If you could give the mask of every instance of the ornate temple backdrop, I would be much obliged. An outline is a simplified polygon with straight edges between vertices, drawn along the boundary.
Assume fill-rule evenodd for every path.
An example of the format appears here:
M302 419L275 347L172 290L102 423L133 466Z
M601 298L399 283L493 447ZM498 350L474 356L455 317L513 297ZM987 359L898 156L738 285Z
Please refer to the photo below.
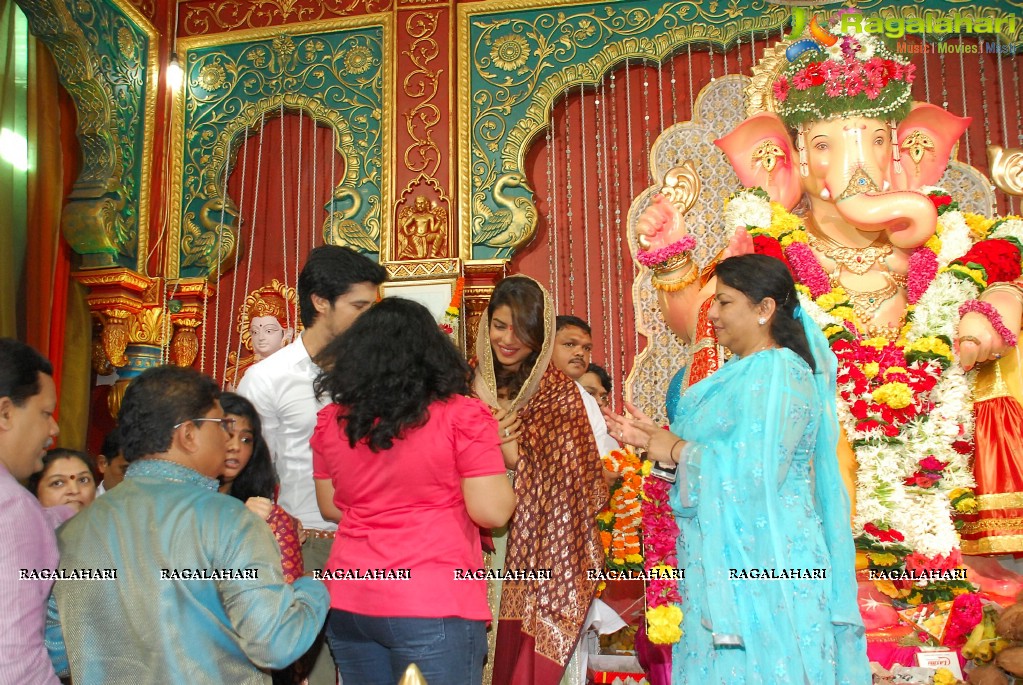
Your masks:
M672 123L692 119L694 98L707 83L729 74L746 74L763 49L787 32L792 9L768 2L426 2L416 0L17 0L39 44L30 50L54 55L52 66L35 70L29 88L43 89L52 103L29 112L29 122L59 110L64 119L33 136L41 169L28 181L36 193L28 221L42 245L29 248L19 320L27 338L76 373L89 353L64 343L64 327L81 331L86 303L95 323L94 369L119 371L113 401L131 376L161 361L191 364L223 380L229 352L245 354L236 326L246 294L275 280L293 288L307 249L326 241L351 245L386 264L393 279L451 282L464 275L463 330L470 338L493 283L505 273L523 272L551 285L560 311L587 318L594 327L594 355L620 387L645 339L635 323L632 286L637 273L626 229L630 202L652 184L648 155L657 136ZM918 53L915 96L974 118L957 157L988 173L987 145L1023 148L1020 82L1023 2L1002 2L968 7L942 0L908 3L874 0L858 3L864 13L943 15L952 9L975 16L1017 17L1015 31L978 37L1006 53ZM63 406L69 446L84 441L89 380L65 375L66 389L78 399ZM104 391L92 393L91 445L107 421ZM175 92L166 82L167 66L175 51L184 70L184 86ZM997 193L1000 213L1020 212L1020 198ZM52 202L46 222L32 223L44 197ZM977 35L949 37L945 44L976 46ZM56 164L63 165L64 188L54 181ZM4 17L14 12L9 0L0 0ZM700 197L719 206L722 197Z

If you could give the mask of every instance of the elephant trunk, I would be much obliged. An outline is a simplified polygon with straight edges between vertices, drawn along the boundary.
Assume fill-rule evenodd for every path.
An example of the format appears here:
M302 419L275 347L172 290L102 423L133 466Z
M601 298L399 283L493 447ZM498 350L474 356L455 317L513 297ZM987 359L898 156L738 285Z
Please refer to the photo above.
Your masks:
M870 232L886 231L893 246L900 248L914 248L926 242L935 232L937 220L937 211L930 199L921 193L910 191L893 191L889 192L865 192L838 201L835 206L839 214L848 222L859 229Z

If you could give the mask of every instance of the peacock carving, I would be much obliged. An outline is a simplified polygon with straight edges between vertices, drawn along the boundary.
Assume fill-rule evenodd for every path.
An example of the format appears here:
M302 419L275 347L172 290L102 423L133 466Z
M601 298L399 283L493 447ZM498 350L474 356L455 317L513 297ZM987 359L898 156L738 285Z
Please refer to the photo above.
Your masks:
M207 270L213 277L219 277L234 261L238 243L234 227L238 216L238 210L230 198L215 197L206 201L199 210L199 221L202 226L195 224L195 214L190 211L185 214L182 226L181 244L182 266L197 266Z
M509 253L530 238L536 226L536 210L529 198L524 196L513 197L506 194L506 189L512 187L520 187L530 193L534 192L519 172L512 172L501 175L495 182L492 193L493 201L500 208L492 210L485 201L485 194L481 191L473 195L473 208L474 212L472 234L474 244L498 248L496 257L505 249Z
M339 200L350 199L352 203L351 207L345 210L332 210L325 222L323 232L326 240L329 244L348 246L363 252L379 252L378 239L368 227L354 220L361 208L362 198L356 190L345 187L340 187L334 191L333 197L335 202Z

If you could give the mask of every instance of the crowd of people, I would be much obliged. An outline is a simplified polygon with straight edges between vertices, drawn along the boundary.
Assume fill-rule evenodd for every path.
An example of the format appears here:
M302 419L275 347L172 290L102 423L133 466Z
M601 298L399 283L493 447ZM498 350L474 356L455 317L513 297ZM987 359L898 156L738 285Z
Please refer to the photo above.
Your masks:
M6 549L0 568L0 683L251 683L394 685L413 662L431 685L478 683L556 685L578 644L599 583L588 570L604 568L605 558L596 523L617 474L605 470L600 456L628 442L678 471L671 499L678 522L686 657L675 665L674 682L865 683L865 646L856 601L848 504L835 466L834 359L799 308L792 280L781 261L753 255L722 261L710 318L733 360L686 393L665 430L630 405L625 417L609 412L610 377L591 360L592 330L581 318L556 313L548 290L533 279L515 275L499 282L483 315L469 363L421 304L398 298L378 299L385 269L346 247L326 246L312 250L297 282L302 335L248 369L234 394L195 370L166 366L146 370L127 387L116 426L96 461L83 452L57 448L56 391L49 362L14 339L0 339L0 541ZM826 578L777 583L736 583L728 578L729 568L827 568Z

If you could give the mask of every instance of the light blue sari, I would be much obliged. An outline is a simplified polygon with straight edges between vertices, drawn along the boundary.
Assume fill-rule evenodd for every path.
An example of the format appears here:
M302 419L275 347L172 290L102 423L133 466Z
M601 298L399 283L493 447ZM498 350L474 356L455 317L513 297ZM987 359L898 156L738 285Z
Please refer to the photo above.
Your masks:
M684 635L673 651L673 683L692 685L865 685L871 682L862 620L858 608L848 496L839 474L836 452L838 426L835 411L835 359L818 328L800 311L817 366L815 374L797 354L785 348L762 351L728 363L708 378L690 388L680 402L670 428L687 442L671 500L681 532L678 544L679 566L686 571L682 582ZM789 578L764 579L764 574Z

